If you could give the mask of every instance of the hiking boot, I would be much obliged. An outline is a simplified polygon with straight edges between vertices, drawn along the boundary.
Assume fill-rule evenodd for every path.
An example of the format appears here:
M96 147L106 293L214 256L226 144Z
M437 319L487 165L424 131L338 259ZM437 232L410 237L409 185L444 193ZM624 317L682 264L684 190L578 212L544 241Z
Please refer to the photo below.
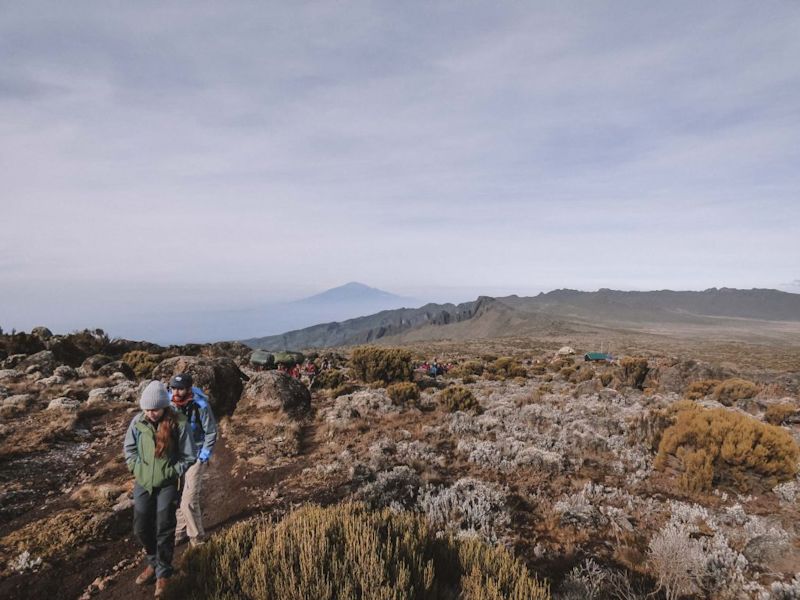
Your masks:
M154 596L157 598L161 597L165 590L167 583L167 578L158 578L156 581L155 592Z
M136 578L135 583L138 585L153 584L156 580L155 570L152 566L148 565L140 575Z
M193 547L201 546L205 544L205 540L196 537L194 538L190 538L190 546Z

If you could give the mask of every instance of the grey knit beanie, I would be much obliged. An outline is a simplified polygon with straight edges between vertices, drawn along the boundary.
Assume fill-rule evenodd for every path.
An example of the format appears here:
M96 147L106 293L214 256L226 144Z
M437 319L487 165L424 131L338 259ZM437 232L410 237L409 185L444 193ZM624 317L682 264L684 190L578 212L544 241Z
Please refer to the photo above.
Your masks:
M141 410L156 410L166 408L170 405L170 399L166 388L162 382L153 380L149 383L144 390L141 396L140 403Z

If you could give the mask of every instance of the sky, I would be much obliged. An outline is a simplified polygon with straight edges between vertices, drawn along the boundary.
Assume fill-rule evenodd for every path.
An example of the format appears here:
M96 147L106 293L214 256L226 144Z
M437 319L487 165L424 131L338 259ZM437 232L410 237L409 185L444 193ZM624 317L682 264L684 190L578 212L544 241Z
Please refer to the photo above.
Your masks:
M646 290L767 287L800 293L800 3L794 1L736 2L363 2L0 2L0 325L6 330L44 324L58 331L98 326L136 338L133 315L139 323L169 314L248 308L298 298L353 281L424 300L460 302L482 295L532 294L557 288Z

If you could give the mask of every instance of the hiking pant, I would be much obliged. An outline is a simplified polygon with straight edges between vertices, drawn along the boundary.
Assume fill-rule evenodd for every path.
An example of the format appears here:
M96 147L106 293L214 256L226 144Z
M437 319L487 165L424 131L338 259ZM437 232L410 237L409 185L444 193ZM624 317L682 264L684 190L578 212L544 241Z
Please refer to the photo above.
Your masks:
M187 536L191 539L203 540L205 536L205 531L203 526L200 500L202 485L202 480L207 468L207 464L197 461L187 470L184 476L180 506L177 511L177 524L175 536L176 540L180 540Z
M171 576L173 570L171 565L173 556L176 519L176 509L179 498L177 483L172 484L153 489L151 494L141 487L137 482L133 489L134 507L134 522L133 526L135 536L145 549L148 563L155 569L156 577L161 578Z

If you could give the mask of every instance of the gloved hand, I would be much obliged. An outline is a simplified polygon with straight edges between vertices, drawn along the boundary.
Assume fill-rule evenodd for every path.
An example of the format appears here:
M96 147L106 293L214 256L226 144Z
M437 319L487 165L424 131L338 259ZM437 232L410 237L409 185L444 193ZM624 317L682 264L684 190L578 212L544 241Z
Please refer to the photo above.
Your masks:
M198 460L202 463L207 463L210 458L211 454L211 450L207 448L202 448L198 456Z

